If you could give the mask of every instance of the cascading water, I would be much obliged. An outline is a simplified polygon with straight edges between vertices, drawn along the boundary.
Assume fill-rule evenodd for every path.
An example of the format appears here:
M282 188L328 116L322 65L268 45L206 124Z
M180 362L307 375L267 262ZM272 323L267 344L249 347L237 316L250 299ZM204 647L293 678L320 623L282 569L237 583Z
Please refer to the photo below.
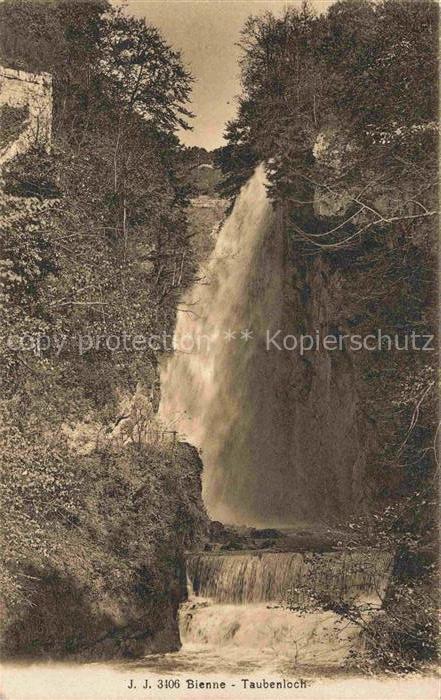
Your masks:
M287 466L284 445L286 438L278 408L275 381L277 357L266 351L266 333L280 328L284 257L282 235L276 232L272 205L267 196L265 171L262 164L242 190L229 217L219 232L214 250L202 274L204 278L183 297L174 337L176 351L162 369L161 378L162 394L160 416L164 424L176 426L178 431L201 450L204 464L203 485L204 500L210 515L225 522L264 524L286 522L287 514L291 513L296 494L295 475Z
M326 588L327 593L341 599L348 595L368 595L379 592L383 588L391 561L390 553L364 551L355 553L340 553L330 552L313 556L309 554L273 552L246 554L198 554L190 555L187 562L188 577L191 584L192 593L221 602L246 604L260 602L281 602L285 600L289 592L302 585L313 571L313 586Z
M365 551L351 554L333 552L314 557L297 553L206 553L191 555L188 562L190 600L181 610L180 629L185 651L195 650L206 654L216 652L222 660L250 663L258 658L259 667L267 665L274 670L281 670L284 664L291 669L297 664L312 666L340 666L356 642L360 632L357 626L347 622L342 626L337 615L331 611L300 613L287 609L284 600L301 602L302 585L306 582L310 591L324 590L337 600L358 598L377 606L386 587L391 565L391 554Z
M265 340L284 325L285 240L267 195L265 169L260 165L237 199L232 212L220 230L213 251L205 267L200 269L200 281L182 298L174 338L175 351L162 368L160 418L167 425L174 428L202 451L204 500L210 516L234 524L286 526L322 513L305 464L293 460L290 445L292 426L286 401L287 366L279 352L269 352ZM338 625L339 617L331 611L301 614L287 609L282 603L289 593L290 601L301 602L303 584L333 590L338 597L349 595L377 597L386 584L390 555L374 553L375 567L368 566L366 552L354 557L333 552L322 556L317 570L308 555L286 552L255 552L213 552L190 555L187 564L189 601L180 610L180 631L183 648L172 662L204 671L269 669L280 672L284 660L291 671L295 663L318 666L340 664L359 635L355 624ZM335 477L322 469L317 476L323 487Z
M286 405L287 365L281 354L268 352L266 338L284 325L285 240L267 195L264 166L259 166L250 181L244 186L228 219L219 231L213 253L198 277L202 279L182 298L174 339L175 352L161 370L161 421L174 427L202 451L204 500L210 515L231 524L290 526L293 521L313 519L317 512L317 493L304 464L293 460L290 450L290 407ZM287 608L286 601L303 606L311 591L323 590L341 601L348 596L378 603L387 583L391 560L389 553L369 552L346 553L328 552L317 558L310 554L261 551L213 551L189 555L187 565L189 600L180 609L180 631L183 647L178 656L182 668L187 660L193 669L212 670L269 669L280 672L285 661L291 671L295 665L340 665L360 633L354 623L339 625L340 619L332 610L296 612ZM323 482L332 477L324 470L317 475Z

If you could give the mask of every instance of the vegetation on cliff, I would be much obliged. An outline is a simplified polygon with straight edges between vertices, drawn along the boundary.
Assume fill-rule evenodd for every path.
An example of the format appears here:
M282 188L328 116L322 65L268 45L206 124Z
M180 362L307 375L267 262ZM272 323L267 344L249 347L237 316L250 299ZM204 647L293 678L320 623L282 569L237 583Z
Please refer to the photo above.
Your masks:
M343 0L330 7L326 14L316 16L305 2L301 10L289 9L279 19L271 14L248 19L242 34L242 87L237 118L227 126L228 145L216 155L225 175L221 186L224 196L234 196L259 161L267 161L270 196L285 215L295 282L307 307L311 271L316 270L330 290L332 279L341 292L333 305L324 330L339 337L357 334L362 337L381 329L382 335L397 338L402 350L391 349L386 336L381 350L351 354L357 376L359 422L373 433L366 488L372 513L360 522L350 522L358 541L394 549L396 556L392 581L383 605L384 616L369 628L370 650L376 663L387 669L412 669L436 654L435 608L438 456L436 441L437 423L435 334L437 329L436 274L438 103L438 4L432 1L384 0ZM415 348L409 343L412 334L420 336ZM421 351L429 337L432 352Z
M157 367L161 344L148 339L173 331L177 300L195 272L187 225L188 186L182 175L183 153L175 132L180 127L188 128L190 79L177 52L168 46L156 29L101 2L7 0L0 6L1 64L34 72L47 71L52 75L54 88L53 141L49 150L33 149L9 162L3 171L1 260L2 376L2 535L4 652L65 654L89 648L92 653L140 653L149 648L173 649L179 645L175 610L185 591L179 578L184 550L198 534L204 518L200 492L200 462L196 452L161 432L153 417L159 398ZM145 398L134 408L129 401L137 389Z

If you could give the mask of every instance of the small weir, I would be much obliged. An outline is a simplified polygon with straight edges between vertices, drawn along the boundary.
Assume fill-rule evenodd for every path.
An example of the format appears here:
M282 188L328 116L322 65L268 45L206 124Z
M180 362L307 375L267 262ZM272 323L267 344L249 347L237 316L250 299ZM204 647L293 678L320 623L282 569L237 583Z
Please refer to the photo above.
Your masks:
M190 555L188 561L189 600L181 607L180 628L183 645L182 653L198 650L207 653L247 664L255 662L257 666L285 663L292 668L296 665L317 666L340 666L357 642L360 630L353 624L341 624L341 619L331 611L298 611L287 608L287 600L299 602L306 588L325 591L339 599L356 597L379 605L386 587L391 565L391 554L364 551L355 553L343 553L331 552L319 555L292 553L205 553Z
M288 595L292 600L296 588L304 585L306 580L310 580L313 587L324 587L336 596L381 594L386 580L386 574L391 559L390 554L377 552L373 553L365 550L361 553L342 553L330 552L318 555L274 552L241 554L196 554L189 557L187 563L188 575L194 594L212 599L217 602L241 604L261 602L284 602Z
M279 671L282 658L291 671L295 665L341 665L359 636L359 628L328 609L307 605L310 594L326 593L338 600L355 597L381 605L392 557L386 553L329 551L319 555L305 552L309 546L287 546L289 524L321 522L323 497L332 481L336 504L347 498L344 473L330 476L324 464L313 485L308 461L296 460L291 441L291 415L284 388L288 375L283 353L267 351L267 337L285 326L286 240L267 191L267 176L262 163L243 187L232 210L217 233L214 247L208 259L202 264L195 285L183 294L174 336L176 350L161 366L161 399L159 415L162 422L201 450L203 465L203 498L210 518L235 525L286 529L280 551L273 549L212 550L187 556L188 600L180 609L181 652L165 660L204 671L270 669ZM191 343L182 347L182 338Z

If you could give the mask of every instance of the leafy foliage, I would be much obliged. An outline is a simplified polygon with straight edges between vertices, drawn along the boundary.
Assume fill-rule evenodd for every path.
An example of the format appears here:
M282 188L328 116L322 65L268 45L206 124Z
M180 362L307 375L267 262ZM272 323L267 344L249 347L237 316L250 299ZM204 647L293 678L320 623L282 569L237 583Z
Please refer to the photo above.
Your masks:
M416 671L434 662L437 658L439 633L438 616L438 604L439 584L433 548L433 532L436 526L435 520L425 523L425 528L415 528L415 513L421 516L427 513L427 493L417 492L391 504L369 516L362 516L349 524L350 540L344 543L345 551L354 554L346 566L340 589L330 586L331 573L326 577L327 560L320 555L310 555L310 569L303 583L288 593L288 607L302 613L322 610L337 613L342 624L351 623L360 629L362 644L352 650L348 662L351 667L366 672L407 673ZM359 579L371 582L372 596L360 595L357 586ZM393 563L389 571L381 570L381 559L388 552ZM431 507L436 510L436 501L432 497ZM343 527L348 531L348 522Z
M238 116L227 127L228 144L216 157L224 173L223 194L232 198L258 161L266 161L270 196L285 218L289 246L298 288L307 289L315 270L340 291L332 303L326 326L335 334L368 334L377 329L402 343L413 334L434 341L436 333L436 228L438 212L437 170L438 118L438 5L434 2L340 0L318 17L305 2L301 9L288 9L281 18L268 14L248 19L242 34L242 87ZM390 586L390 596L383 604L380 618L369 625L373 665L400 670L412 669L435 655L434 590L433 570L436 565L436 485L439 474L437 447L437 383L436 352L422 352L420 348L352 354L351 361L356 371L359 425L370 426L376 444L370 450L367 484L369 505L375 514L367 518L357 545L369 543L395 552L395 564ZM412 613L410 605L412 590L425 613ZM355 619L360 611L339 601L343 613ZM350 533L356 525L345 523Z
M3 104L0 109L0 126L1 130L0 143L0 147L3 148L9 144L16 140L25 127L25 123L28 117L28 107L13 107L7 104Z
M183 156L175 132L191 115L186 107L191 81L176 52L168 46L157 30L101 2L6 0L0 7L2 62L12 67L52 73L54 89L53 139L50 151L33 148L8 163L3 172L4 186L0 203L0 308L2 316L1 363L5 390L0 405L2 416L1 500L4 525L2 593L6 606L4 650L16 653L62 653L79 650L126 619L155 635L176 602L171 594L184 548L196 538L205 518L200 498L199 459L188 447L160 440L130 440L120 448L110 438L99 442L97 434L108 436L123 419L119 407L143 384L149 411L143 416L143 434L154 434L153 416L158 400L157 365L161 347L145 344L134 348L131 339L173 332L178 297L194 275L194 263L187 227L188 185L182 169ZM54 617L33 618L41 607L51 606L51 590L56 600L67 595L73 606L60 633L54 631ZM82 430L93 436L88 450L80 450L72 437ZM84 600L80 623L75 620L75 600Z
M120 8L107 13L101 30L100 53L100 67L104 80L105 89L112 103L118 103L124 111L134 110L143 116L146 120L158 125L166 131L173 131L178 125L184 128L189 128L186 118L193 116L184 105L188 100L191 87L191 76L183 67L179 53L170 49L156 28L148 25L142 20L127 17Z

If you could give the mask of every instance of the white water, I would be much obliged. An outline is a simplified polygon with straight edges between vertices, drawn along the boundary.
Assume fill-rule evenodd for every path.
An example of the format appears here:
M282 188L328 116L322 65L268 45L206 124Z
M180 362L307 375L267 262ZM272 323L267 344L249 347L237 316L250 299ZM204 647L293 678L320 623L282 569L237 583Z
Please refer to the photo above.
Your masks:
M391 554L375 551L366 551L351 554L331 552L313 559L298 553L256 553L226 554L206 553L191 555L188 560L189 600L180 610L180 631L183 647L178 657L181 665L189 656L198 668L204 668L205 664L237 673L244 670L263 669L269 673L290 673L299 666L327 668L342 666L350 651L358 643L359 629L332 612L295 612L286 608L286 598L301 600L295 591L306 582L312 592L320 590L333 595L339 600L356 597L377 607L387 584L391 563Z
M329 552L313 558L307 554L274 552L221 555L208 553L191 555L188 559L187 566L191 593L212 599L218 603L237 603L241 604L267 602L279 603L287 599L289 592L291 597L293 590L309 581L311 587L324 590L339 599L352 595L362 596L381 595L386 584L391 563L391 554L382 552L365 550L363 552L345 553Z
M303 614L262 603L242 605L212 603L214 601L191 599L182 609L180 615L180 628L183 645L180 655L182 662L187 655L194 655L197 668L202 669L209 658L214 667L236 673L241 671L258 669L270 673L293 673L298 666L341 667L358 637L359 631L355 625L340 625L337 616L331 612L320 612Z
M181 300L174 340L176 351L161 370L161 419L202 451L204 500L211 517L241 524L290 524L290 518L308 510L307 473L301 474L302 465L291 465L288 455L289 427L284 420L284 375L279 353L266 351L266 335L283 326L284 245L266 190L264 166L259 166L250 181L244 186L227 221L220 230L213 253L199 276L203 279ZM180 611L180 629L183 647L178 654L158 658L155 663L169 663L207 673L220 669L233 673L255 669L278 673L298 666L341 666L358 637L359 629L331 612L311 612L300 614L281 606L291 590L311 579L311 586L334 591L338 598L353 594L369 598L384 586L391 557L375 555L373 569L364 554L356 556L334 554L324 555L316 572L305 554L255 552L232 554L207 553L188 557L189 600ZM249 329L253 335L248 341L241 337L241 332Z
M344 664L350 652L360 642L357 626L342 622L331 611L299 614L265 601L255 602L263 595L273 601L279 594L281 583L288 584L286 577L291 572L296 582L307 572L298 564L303 555L278 553L261 555L255 553L235 555L196 554L189 567L189 591L191 598L180 609L180 629L183 646L179 652L149 656L134 662L124 661L117 665L92 664L73 667L40 664L28 668L15 666L3 670L3 684L8 700L120 700L135 697L167 698L235 700L252 696L269 697L268 691L243 690L240 679L247 678L257 682L308 679L308 687L300 690L302 696L311 700L384 697L435 700L440 685L418 676L415 688L401 683L397 687L388 685L370 686L367 679L345 678ZM359 552L358 563L367 562L367 570L361 570L347 559L348 555L326 554L329 585L350 593L371 593L373 587L383 589L387 580L391 556L372 551L369 556ZM225 691L196 691L188 688L185 681L189 678L193 680L225 682ZM195 595L192 584L198 577L214 597L208 598ZM271 697L292 698L296 691L292 689L270 691ZM260 588L255 579L264 569L267 582L270 578L274 584ZM172 679L173 689L164 688L164 679ZM141 689L147 677L152 688L148 691ZM246 604L232 603L231 599L250 600ZM127 690L130 679L136 684L136 690ZM212 575L220 576L222 584L219 588ZM220 596L226 601L221 603L215 599ZM321 679L326 678L326 686L322 685Z
M229 217L219 232L214 250L206 266L200 273L204 278L185 295L180 305L174 339L177 350L161 370L162 397L159 416L166 425L175 427L191 443L201 449L204 464L203 481L204 500L210 516L229 522L257 524L270 521L274 510L287 505L286 475L283 454L283 436L276 416L277 404L273 383L275 357L265 351L266 331L280 326L283 273L282 235L275 232L273 208L266 195L266 179L263 166L259 166L251 179L243 188ZM247 340L240 333L248 330L254 335ZM228 340L228 331L235 332L235 338ZM268 481L268 471L273 473Z

